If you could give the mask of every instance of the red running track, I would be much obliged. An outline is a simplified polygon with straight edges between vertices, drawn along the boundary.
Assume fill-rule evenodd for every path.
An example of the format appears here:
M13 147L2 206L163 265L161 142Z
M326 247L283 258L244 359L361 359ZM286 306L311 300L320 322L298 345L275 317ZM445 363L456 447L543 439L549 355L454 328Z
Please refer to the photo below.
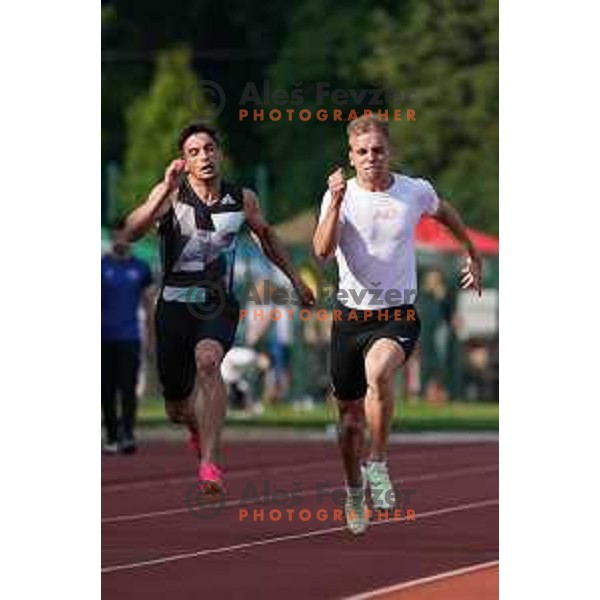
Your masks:
M389 462L392 477L406 500L399 514L373 523L365 535L355 538L346 531L335 495L342 491L341 464L335 442L230 442L226 448L227 494L212 507L198 507L196 497L188 492L194 489L194 459L181 443L147 443L134 457L106 457L102 463L102 574L103 598L117 600L134 597L184 599L208 595L219 598L341 598L498 559L498 442L464 443L399 443L391 445ZM264 498L264 486L288 493L287 498ZM407 507L415 511L415 520L407 520Z

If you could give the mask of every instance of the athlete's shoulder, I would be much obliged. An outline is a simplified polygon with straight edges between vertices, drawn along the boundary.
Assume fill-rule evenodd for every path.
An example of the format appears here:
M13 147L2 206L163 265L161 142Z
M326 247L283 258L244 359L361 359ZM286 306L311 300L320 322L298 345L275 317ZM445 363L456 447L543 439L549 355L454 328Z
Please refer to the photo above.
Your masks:
M418 194L429 193L435 190L429 180L421 177L414 177L398 173L393 173L395 180L396 186L403 189L405 191L413 192Z
M243 198L246 201L251 201L258 202L258 196L256 192L251 188L245 187L241 187Z
M415 187L420 187L422 179L418 177L414 177L402 173L394 172L392 174L394 177L396 183L401 185Z
M419 177L412 177L401 175L398 181L397 189L398 197L408 199L411 205L415 207L422 212L433 214L438 210L439 204L439 199L436 190L429 180Z

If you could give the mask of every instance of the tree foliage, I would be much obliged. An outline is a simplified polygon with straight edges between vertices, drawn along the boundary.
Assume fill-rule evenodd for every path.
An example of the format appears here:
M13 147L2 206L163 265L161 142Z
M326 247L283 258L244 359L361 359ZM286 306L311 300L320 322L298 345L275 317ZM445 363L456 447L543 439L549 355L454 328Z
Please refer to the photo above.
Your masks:
M460 207L469 222L491 231L497 231L498 181L498 8L496 0L428 0L413 3L410 11L401 18L382 10L376 11L371 36L374 53L362 62L362 71L374 76L403 102L407 96L417 113L417 122L391 122L392 142L400 153L400 162L419 175L433 178L440 193L448 197Z
M112 0L103 4L103 159L117 160L124 165L123 198L129 206L145 195L172 155L178 129L193 116L181 97L202 78L215 81L223 88L227 100L219 121L237 168L235 176L248 178L257 163L267 164L271 185L270 217L278 221L315 206L325 186L327 172L338 162L346 162L345 123L309 121L275 122L238 119L239 101L247 83L269 81L272 89L304 91L300 109L337 108L329 98L319 102L314 90L318 82L327 82L331 89L387 89L388 105L371 108L415 108L417 122L391 122L392 140L401 170L431 179L441 194L460 206L469 224L491 231L497 231L498 155L498 0L360 0L343 6L331 0L293 0L285 4L271 0L258 3L237 0L221 4L182 0L172 12L155 0ZM269 100L261 108L287 108ZM369 108L367 97L361 104L344 108Z
M331 92L336 89L369 88L369 80L358 71L357 67L369 51L369 41L364 34L366 17L370 10L368 1L360 0L352 4L341 5L333 0L303 3L294 14L289 32L281 47L278 59L268 71L272 89L281 89L290 93L296 89L301 91L302 101L295 109L309 109L313 115L310 121L300 121L297 117L291 121L265 122L263 128L273 180L273 215L276 220L287 218L309 207L316 207L325 188L327 175L338 163L346 163L345 122L319 121L315 118L316 111L322 108L332 114L333 109L359 108L359 106L339 106L324 91L325 86ZM273 104L266 108L279 108Z
M190 65L189 50L179 48L161 52L158 57L155 73L148 91L136 99L130 106L126 116L127 138L123 175L120 187L121 209L128 210L139 203L148 193L153 184L161 178L169 162L178 155L177 136L179 130L195 116L201 115L203 120L209 123L215 123L213 106L205 97L198 85L198 79Z

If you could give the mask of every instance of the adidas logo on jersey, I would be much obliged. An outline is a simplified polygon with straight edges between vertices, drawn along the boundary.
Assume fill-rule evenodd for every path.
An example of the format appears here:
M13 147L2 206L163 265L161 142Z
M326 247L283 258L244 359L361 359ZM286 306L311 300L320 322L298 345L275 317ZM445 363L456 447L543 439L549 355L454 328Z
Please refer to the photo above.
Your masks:
M235 205L235 200L228 194L222 199L221 204L224 205Z

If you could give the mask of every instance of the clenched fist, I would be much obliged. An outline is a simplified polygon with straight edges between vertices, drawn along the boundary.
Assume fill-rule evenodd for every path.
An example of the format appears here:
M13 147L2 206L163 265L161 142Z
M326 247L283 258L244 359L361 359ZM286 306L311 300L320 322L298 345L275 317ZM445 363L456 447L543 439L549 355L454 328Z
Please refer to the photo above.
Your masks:
M175 159L170 163L165 172L164 178L164 182L167 186L169 190L174 190L177 186L179 182L179 177L184 170L185 166L185 159Z
M332 201L334 204L341 205L342 201L343 201L347 185L345 176L342 168L340 167L331 174L328 179L328 185Z
M461 280L460 285L462 289L474 289L480 297L482 293L482 263L481 259L478 255L466 256L465 264L461 270Z

